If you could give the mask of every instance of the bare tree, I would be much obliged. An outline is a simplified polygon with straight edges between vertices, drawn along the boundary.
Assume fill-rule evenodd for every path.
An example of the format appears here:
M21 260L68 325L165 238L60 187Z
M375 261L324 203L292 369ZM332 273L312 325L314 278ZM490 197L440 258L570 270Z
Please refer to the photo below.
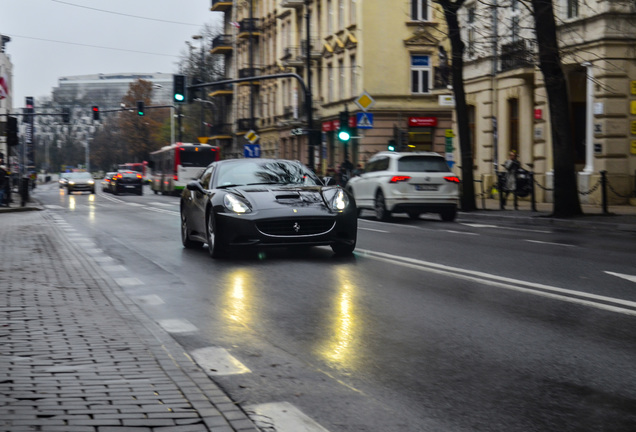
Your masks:
M463 74L464 61L463 60L465 45L461 38L460 28L458 18L458 11L466 0L437 0L443 10L447 24L449 37L451 44L451 72L455 102L461 158L462 184L461 205L462 211L472 211L476 209L472 151L466 97Z

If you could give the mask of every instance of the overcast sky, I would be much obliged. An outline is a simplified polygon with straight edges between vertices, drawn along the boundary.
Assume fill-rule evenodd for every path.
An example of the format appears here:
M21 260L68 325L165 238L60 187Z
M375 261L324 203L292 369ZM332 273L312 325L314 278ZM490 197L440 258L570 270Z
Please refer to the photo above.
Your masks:
M192 36L200 33L205 24L218 25L221 19L220 13L210 11L211 0L0 0L0 33L12 37L5 50L13 65L13 109L23 107L26 96L42 97L50 95L53 87L57 87L58 77L102 73L176 73L178 60L187 48L186 41L191 41L196 47L200 47L200 41L192 40Z

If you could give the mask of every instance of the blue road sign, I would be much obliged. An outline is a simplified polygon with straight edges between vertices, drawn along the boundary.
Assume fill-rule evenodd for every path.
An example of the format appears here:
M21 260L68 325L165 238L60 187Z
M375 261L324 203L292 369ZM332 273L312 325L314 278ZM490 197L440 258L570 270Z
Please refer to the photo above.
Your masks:
M260 145L258 144L248 144L244 145L244 157L247 158L260 158L261 152Z
M362 112L360 112L356 114L357 118L357 128L360 129L371 129L374 127L373 124L374 121L372 113Z

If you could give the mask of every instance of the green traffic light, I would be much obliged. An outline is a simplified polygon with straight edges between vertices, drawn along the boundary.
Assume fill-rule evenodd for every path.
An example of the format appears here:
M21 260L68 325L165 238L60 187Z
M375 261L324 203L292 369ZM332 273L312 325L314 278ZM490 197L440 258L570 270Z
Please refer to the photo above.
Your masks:
M185 100L185 98L183 94L175 94L174 97L175 100L180 102Z
M349 132L343 130L338 133L338 138L342 141L349 141L350 137L350 136Z

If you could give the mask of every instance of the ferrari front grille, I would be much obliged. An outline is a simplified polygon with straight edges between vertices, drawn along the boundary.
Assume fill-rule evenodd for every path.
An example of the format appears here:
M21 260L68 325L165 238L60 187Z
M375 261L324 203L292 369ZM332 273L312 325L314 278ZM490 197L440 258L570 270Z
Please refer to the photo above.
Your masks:
M311 218L313 219L293 219L277 220L261 221L256 224L257 229L262 233L269 236L307 236L318 235L326 233L333 229L336 222L332 219Z

